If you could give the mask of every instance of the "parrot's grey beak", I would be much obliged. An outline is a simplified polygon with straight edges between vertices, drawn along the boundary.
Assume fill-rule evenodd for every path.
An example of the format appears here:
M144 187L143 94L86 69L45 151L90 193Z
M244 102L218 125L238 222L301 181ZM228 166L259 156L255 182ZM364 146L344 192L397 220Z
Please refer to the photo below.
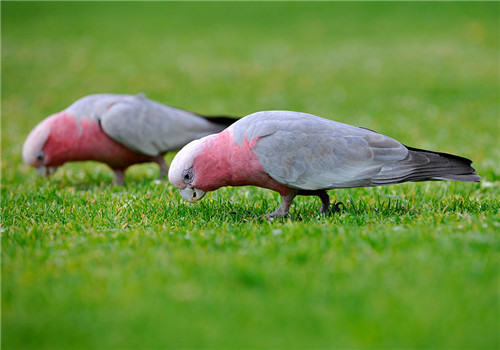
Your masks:
M179 190L182 197L186 200L190 202L195 202L199 200L204 197L205 193L205 192L199 189L191 187L189 185L182 189Z
M43 165L36 168L35 169L39 175L41 175L45 177L48 177L52 175L57 169L57 167L48 167Z

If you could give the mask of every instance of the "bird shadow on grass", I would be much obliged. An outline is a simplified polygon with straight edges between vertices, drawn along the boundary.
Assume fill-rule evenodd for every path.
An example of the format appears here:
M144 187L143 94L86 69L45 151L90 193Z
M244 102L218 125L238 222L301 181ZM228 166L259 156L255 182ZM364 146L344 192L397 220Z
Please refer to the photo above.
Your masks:
M249 222L260 223L308 222L327 221L333 221L342 222L344 218L348 218L349 222L354 217L373 217L382 215L386 217L391 216L400 216L412 213L413 209L409 208L398 202L393 201L372 207L365 203L357 204L353 201L349 201L340 205L335 209L326 214L320 214L319 205L304 205L303 203L291 208L290 212L287 216L274 218L270 220L266 219L266 214L273 211L272 205L252 208L251 206L230 201L226 202L222 201L211 205L202 203L199 212L214 216L216 212L220 219L224 221L230 221L236 223L245 223ZM193 207L192 210L197 211Z
M494 203L486 202L481 203L467 198L457 197L459 198L452 198L438 199L420 203L410 203L406 200L400 199L386 199L371 203L366 201L349 199L343 202L343 205L339 206L339 210L331 211L326 214L320 214L318 205L307 206L303 204L291 209L290 213L286 217L276 218L269 221L265 219L265 215L273 208L257 208L254 210L245 206L232 206L230 213L231 220L235 222L257 222L261 223L270 222L282 223L291 221L300 222L315 222L322 221L335 222L340 224L354 222L358 224L366 224L375 221L384 221L389 218L397 221L403 218L410 219L425 215L435 215L436 213L451 214L476 214L486 211L496 211Z

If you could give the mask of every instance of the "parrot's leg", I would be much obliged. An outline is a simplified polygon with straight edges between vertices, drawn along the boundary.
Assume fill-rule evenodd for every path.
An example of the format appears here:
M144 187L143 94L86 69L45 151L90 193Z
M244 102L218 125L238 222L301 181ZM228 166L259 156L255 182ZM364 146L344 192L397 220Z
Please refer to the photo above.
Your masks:
M124 184L125 175L125 171L122 169L113 169L115 178L115 184L120 186Z
M160 174L159 178L161 179L167 175L168 173L169 168L165 161L163 157L163 155L161 155L157 157L153 160L159 165L160 169Z
M265 216L266 220L269 220L274 218L283 217L287 215L289 211L290 206L293 201L293 200L297 194L297 191L292 191L287 194L283 196L282 195L282 199L281 204L279 208L273 212L268 214Z
M321 214L328 214L331 212L336 213L341 211L340 206L344 206L345 205L341 202L334 202L332 210L330 207L329 197L327 192L324 190L320 191L317 194L321 200L322 205L320 211Z
M328 193L324 190L323 191L319 191L318 196L319 197L321 201L321 205L320 214L328 214L330 210L330 204L329 197Z

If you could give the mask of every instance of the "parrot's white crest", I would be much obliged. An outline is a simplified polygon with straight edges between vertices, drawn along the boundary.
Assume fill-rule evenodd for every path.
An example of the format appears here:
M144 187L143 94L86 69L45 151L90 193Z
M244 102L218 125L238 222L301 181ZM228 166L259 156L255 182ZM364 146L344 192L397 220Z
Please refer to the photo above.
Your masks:
M187 186L184 178L186 175L185 171L193 167L193 163L196 156L202 152L204 144L210 135L200 139L192 141L185 146L177 153L175 157L175 161L171 163L168 174L168 178L170 183L179 188L183 188Z
M49 136L50 132L50 117L43 122L38 125L31 131L26 140L23 146L22 154L24 162L29 165L36 166L43 163L43 147L47 140Z

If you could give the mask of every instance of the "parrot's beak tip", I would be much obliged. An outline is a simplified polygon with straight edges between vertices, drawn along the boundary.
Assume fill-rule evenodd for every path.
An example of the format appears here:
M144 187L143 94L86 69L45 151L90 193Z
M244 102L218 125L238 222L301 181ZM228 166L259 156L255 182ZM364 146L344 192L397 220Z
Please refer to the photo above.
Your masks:
M43 165L41 166L35 168L35 169L39 175L46 177L50 177L57 169L57 167L48 167Z
M196 202L203 198L205 194L205 192L199 189L190 187L191 186L188 186L184 188L179 190L182 197L186 200L190 202Z

